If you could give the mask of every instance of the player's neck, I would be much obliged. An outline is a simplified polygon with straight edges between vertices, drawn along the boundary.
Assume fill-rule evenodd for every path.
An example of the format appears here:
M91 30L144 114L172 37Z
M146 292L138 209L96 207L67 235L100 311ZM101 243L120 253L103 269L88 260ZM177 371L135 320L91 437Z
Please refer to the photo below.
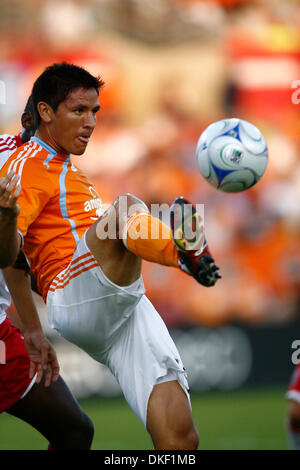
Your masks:
M65 151L55 140L52 136L48 129L41 126L40 127L35 133L35 137L39 139L54 150L57 154L63 154L68 155Z

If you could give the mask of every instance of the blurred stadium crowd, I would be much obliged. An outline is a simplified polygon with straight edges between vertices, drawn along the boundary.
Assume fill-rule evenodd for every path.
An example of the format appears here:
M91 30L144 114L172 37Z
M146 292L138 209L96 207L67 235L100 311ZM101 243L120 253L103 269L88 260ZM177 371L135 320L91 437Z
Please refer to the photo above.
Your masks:
M177 270L144 263L144 277L148 295L169 327L193 324L216 326L232 321L269 324L289 321L299 313L300 253L299 246L300 216L300 96L294 82L300 79L300 9L298 1L194 0L69 0L62 2L55 0L0 0L0 79L5 85L5 98L0 105L0 133L18 133L19 119L35 77L49 64L64 60L85 66L90 72L101 75L107 84L99 100L102 106L97 127L85 155L73 159L74 163L88 174L93 181L104 203L110 204L118 194L129 191L151 204L171 203L175 196L184 195L195 203L204 203L207 239L223 275L222 281L212 289L200 288L185 275ZM266 173L257 186L243 193L227 194L212 189L201 177L197 170L195 152L198 137L209 123L226 117L238 117L251 121L263 132L269 146L269 163Z

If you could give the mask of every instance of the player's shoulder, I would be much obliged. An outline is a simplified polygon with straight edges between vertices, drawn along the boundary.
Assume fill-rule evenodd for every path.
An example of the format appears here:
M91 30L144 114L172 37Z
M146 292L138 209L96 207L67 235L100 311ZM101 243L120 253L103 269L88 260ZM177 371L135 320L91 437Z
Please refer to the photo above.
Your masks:
M18 147L13 150L3 158L4 162L2 162L2 168L1 172L6 174L7 172L12 171L19 173L23 173L23 171L27 173L32 171L33 164L36 171L45 157L43 154L43 148L34 142L30 140L29 142L25 143Z
M45 158L47 153L43 147L39 144L33 140L29 140L29 141L16 148L13 155L13 159L17 159L23 163L26 162L30 163L35 163L41 161Z
M15 136L7 134L3 134L1 135L0 136L0 153L9 151L12 152L18 147L17 136Z

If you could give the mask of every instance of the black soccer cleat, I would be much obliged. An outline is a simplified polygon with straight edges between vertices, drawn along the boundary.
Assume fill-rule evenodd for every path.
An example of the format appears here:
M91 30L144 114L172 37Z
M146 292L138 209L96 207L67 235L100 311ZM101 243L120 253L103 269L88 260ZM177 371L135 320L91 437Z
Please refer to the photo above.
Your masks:
M203 220L200 214L196 210L195 206L182 197L178 197L174 201L171 208L171 226L173 239L178 251L178 263L180 268L187 273L192 276L201 284L208 287L214 285L221 276L219 273L219 269L211 255L208 248L204 233Z

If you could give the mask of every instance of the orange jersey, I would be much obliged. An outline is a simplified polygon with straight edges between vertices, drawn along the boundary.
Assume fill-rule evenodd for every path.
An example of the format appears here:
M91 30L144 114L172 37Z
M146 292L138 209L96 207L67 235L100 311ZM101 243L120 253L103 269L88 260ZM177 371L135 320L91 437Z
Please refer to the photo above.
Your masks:
M18 218L18 230L21 236L23 244L22 248L30 263L32 271L37 279L39 289L45 301L50 283L69 263L79 240L102 212L102 204L93 186L83 174L72 165L69 156L58 154L49 146L34 136L30 141L17 149L7 161L0 171L0 177L4 176L10 171L14 171L20 175L21 194L18 200L20 211Z

